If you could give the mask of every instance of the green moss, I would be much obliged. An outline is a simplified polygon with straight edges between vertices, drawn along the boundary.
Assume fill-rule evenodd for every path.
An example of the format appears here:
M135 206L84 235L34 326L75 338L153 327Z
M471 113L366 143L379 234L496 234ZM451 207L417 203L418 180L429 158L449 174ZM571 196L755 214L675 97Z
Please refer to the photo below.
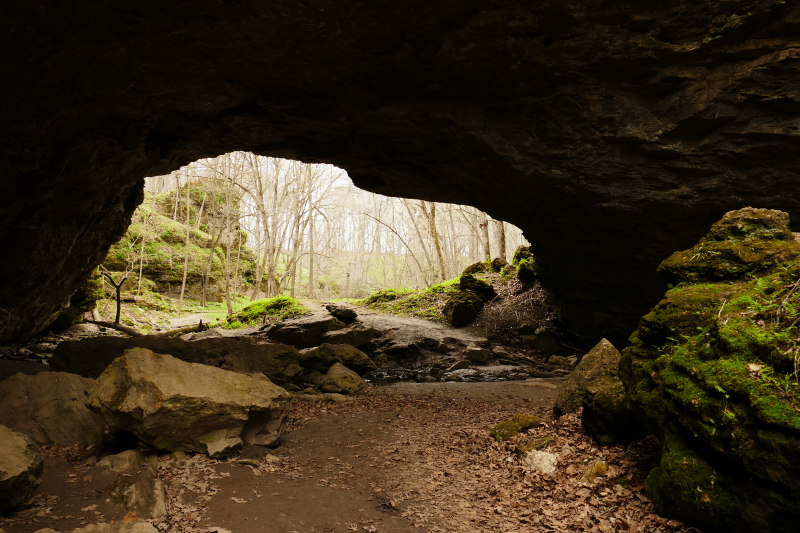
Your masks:
M503 440L507 440L518 435L521 431L540 426L541 424L541 419L535 416L519 414L515 414L511 419L502 422L496 425L491 432L491 437L499 441Z
M411 316L440 321L444 320L442 309L447 297L458 290L459 278L455 278L422 290L400 289L391 289L381 290L361 300L354 301L353 303L373 309L392 314L404 316Z
M278 321L294 317L307 313L308 311L299 301L293 298L284 296L270 298L257 300L248 305L235 315L229 318L226 327L230 329L234 329L249 325Z

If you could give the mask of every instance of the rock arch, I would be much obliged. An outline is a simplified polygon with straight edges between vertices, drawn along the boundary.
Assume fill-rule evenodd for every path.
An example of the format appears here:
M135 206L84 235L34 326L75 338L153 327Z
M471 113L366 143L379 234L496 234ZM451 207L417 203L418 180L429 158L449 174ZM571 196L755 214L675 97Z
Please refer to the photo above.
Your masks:
M97 1L68 4L44 0L0 6L0 38L2 45L0 100L0 342L21 337L36 329L65 302L124 229L141 197L142 177L167 172L193 160L234 150L335 164L347 170L358 186L386 194L471 204L522 227L542 260L543 281L577 333L590 343L602 336L622 342L664 290L653 273L657 264L674 250L688 248L726 211L748 205L781 209L800 222L798 199L798 36L799 7L775 0L701 3L673 0L650 5L614 0L477 2L281 0L232 2L206 0L188 5L159 1L124 6Z

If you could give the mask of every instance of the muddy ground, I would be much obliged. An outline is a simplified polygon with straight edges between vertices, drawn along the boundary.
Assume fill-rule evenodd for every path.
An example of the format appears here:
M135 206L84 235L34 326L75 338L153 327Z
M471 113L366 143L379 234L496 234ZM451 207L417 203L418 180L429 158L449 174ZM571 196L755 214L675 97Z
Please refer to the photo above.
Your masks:
M579 418L573 414L554 422L549 413L558 388L559 379L536 379L523 382L471 383L406 383L370 388L349 402L339 404L295 402L283 444L266 455L247 449L242 456L219 462L197 454L186 467L167 466L165 455L156 475L169 486L168 515L152 521L162 531L303 532L346 533L351 531L391 533L413 531L437 532L662 531L689 531L679 523L655 516L641 485L656 453L656 442L646 439L631 446L599 449L580 431ZM42 483L37 492L36 506L0 522L0 527L9 533L31 532L47 527L66 532L85 524L124 520L127 511L109 500L108 487L114 478L85 458L69 460L51 456L60 450L51 450ZM488 437L492 426L516 413L538 414L545 423L520 437L521 441L552 434L554 441L547 450L558 455L558 472L546 475L531 472L513 453L515 441L499 443ZM589 464L603 458L611 465L608 474L591 485L580 482Z

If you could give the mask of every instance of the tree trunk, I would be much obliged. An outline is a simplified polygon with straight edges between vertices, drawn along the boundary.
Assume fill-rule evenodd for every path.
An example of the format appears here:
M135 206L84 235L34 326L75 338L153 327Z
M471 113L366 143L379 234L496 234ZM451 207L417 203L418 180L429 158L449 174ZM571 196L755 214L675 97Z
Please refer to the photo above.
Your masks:
M188 270L188 265L190 241L191 226L190 223L190 185L187 179L187 189L186 212L186 219L185 228L186 232L185 253L183 275L179 303L179 309L178 313L182 314L182 309L185 291L186 282Z
M141 283L143 272L144 251L146 238L147 220L143 220L142 229L142 241L140 255L140 266L138 279L137 284L137 298L140 294L141 290ZM152 220L155 214L156 194L157 193L153 192L153 200L151 206L151 211L150 215L149 220Z
M310 221L309 236L309 271L308 292L310 300L314 298L314 223L313 210L312 212Z
M488 217L485 213L481 212L482 217L483 217L479 224L479 226L482 236L482 240L484 256L485 260L491 261L491 253L490 244L489 231L488 227L489 223Z
M434 201L429 203L430 208L428 211L428 216L430 232L435 246L435 250L437 254L439 266L439 277L442 282L446 280L446 275L443 256L440 244L439 235L436 226L435 218L436 216L435 205Z

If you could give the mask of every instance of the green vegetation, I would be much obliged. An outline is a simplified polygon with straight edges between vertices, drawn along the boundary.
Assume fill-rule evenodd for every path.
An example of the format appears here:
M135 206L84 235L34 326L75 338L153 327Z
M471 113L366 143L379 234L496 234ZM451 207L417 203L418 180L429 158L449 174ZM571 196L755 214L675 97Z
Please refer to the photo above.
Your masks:
M786 226L789 217L775 216L776 211L747 209L728 213L696 247L673 255L658 267L680 281L641 322L622 358L620 371L630 397L652 431L661 437L664 446L660 465L647 481L658 511L696 516L715 527L739 521L750 531L774 531L767 518L771 512L795 518L800 514L800 467L795 459L800 455L800 260L800 249Z
M293 298L284 296L278 296L278 297L256 300L228 319L225 327L233 329L250 325L263 324L283 320L304 314L308 311L299 301Z
M453 278L442 283L434 285L428 288L419 290L405 289L392 289L380 290L365 298L354 302L359 305L391 314L416 317L439 321L444 321L442 310L448 295L459 290L459 278Z

